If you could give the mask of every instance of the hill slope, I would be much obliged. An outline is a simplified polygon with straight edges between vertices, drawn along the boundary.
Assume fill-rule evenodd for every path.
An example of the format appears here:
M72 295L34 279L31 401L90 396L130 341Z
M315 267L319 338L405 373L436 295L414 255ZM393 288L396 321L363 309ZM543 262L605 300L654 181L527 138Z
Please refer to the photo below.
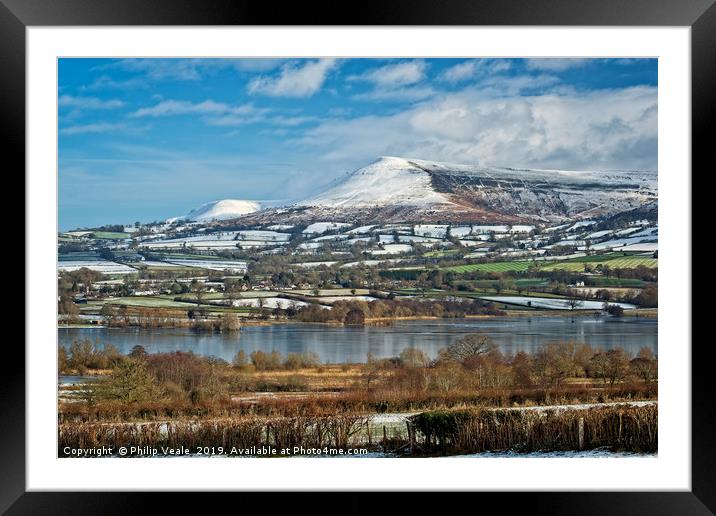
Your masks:
M293 223L326 220L349 222L460 222L494 223L555 222L601 217L644 208L654 210L658 207L657 188L657 173L652 171L572 171L484 167L393 157L381 157L373 163L340 177L320 193L289 206L263 210L242 217L242 222L249 224L285 222Z
M225 220L234 219L252 213L259 211L261 207L259 203L254 201L227 199L223 199L206 203L192 210L183 218L187 220L198 222L208 222L216 220Z
M554 221L605 216L653 204L657 202L657 173L647 171L571 171L483 167L383 156L373 163L340 178L324 191L295 205L303 211L340 217L341 213L359 215L364 212L391 220L403 219L497 221Z

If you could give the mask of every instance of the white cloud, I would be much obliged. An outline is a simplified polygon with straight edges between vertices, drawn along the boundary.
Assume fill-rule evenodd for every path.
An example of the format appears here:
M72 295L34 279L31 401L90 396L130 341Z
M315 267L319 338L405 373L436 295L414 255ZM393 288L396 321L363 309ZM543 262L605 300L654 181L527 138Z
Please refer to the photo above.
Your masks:
M122 107L125 103L117 99L102 99L94 97L79 97L68 95L61 95L58 99L58 106L61 108L72 108L81 110L85 109L90 110L113 109Z
M402 88L377 88L371 91L354 95L353 98L357 100L384 101L399 101L408 102L420 100L433 96L436 90L428 86L413 86Z
M60 134L71 136L72 135L95 133L104 133L114 131L124 130L127 126L125 124L117 123L90 123L92 124L79 125L64 127L59 130Z
M337 59L319 59L314 61L309 61L302 65L290 63L283 66L278 76L261 76L254 79L249 83L248 88L249 93L273 96L300 97L308 97L319 91L327 77L328 73L338 65Z
M109 70L116 69L141 74L145 77L152 80L172 80L195 81L217 70L228 69L233 69L239 72L260 72L272 70L280 66L285 61L281 59L256 58L236 59L214 58L134 58L132 59L122 59L96 68L100 70Z
M600 90L589 92L550 93L527 96L498 96L480 89L468 89L428 100L393 115L361 117L350 120L330 120L307 131L297 143L321 154L324 158L346 168L362 164L380 155L397 155L434 160L504 166L573 169L655 169L657 164L657 88L644 86L615 90Z
M130 116L135 118L172 116L185 115L201 115L209 125L232 126L258 122L263 119L265 115L269 110L265 108L258 108L250 104L245 104L236 106L209 100L196 103L177 100L164 100L154 106L139 109Z
M505 60L495 60L473 59L458 64L446 69L440 74L439 79L445 82L455 83L476 78L480 76L495 74L509 70L511 66L510 62Z
M394 101L411 102L424 99L435 95L435 90L431 87L418 84L426 78L427 64L421 60L411 60L387 65L369 70L361 74L348 77L348 81L361 81L373 83L373 89L353 95L352 99L364 101Z
M277 115L269 116L270 109L257 107L252 104L231 105L210 100L195 103L187 101L175 100L164 100L153 106L142 108L130 115L133 118L158 117L188 115L198 115L207 125L229 127L264 122L275 126L292 127L298 126L318 120L314 117L297 115Z
M424 79L427 66L424 61L416 60L403 62L395 64L388 65L368 71L361 75L352 77L353 80L362 80L371 82L378 86L393 88L414 84Z
M594 59L582 58L534 58L527 60L527 68L546 71L563 71L572 68L585 66Z

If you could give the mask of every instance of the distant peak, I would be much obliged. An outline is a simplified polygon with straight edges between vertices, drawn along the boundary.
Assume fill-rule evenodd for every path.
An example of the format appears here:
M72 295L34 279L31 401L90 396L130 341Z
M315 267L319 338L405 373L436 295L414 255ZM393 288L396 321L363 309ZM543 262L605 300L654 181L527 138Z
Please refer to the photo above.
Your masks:
M211 201L201 205L188 213L184 218L188 220L199 221L226 220L234 218L260 210L261 206L258 202L246 200L226 199Z
M379 164L391 164L395 165L408 164L409 160L405 158L396 156L378 156L370 165Z

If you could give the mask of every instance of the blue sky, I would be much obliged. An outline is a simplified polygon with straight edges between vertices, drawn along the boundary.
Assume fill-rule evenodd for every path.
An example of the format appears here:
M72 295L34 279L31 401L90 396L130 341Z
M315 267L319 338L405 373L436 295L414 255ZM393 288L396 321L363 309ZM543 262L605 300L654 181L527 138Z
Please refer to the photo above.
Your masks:
M184 214L202 203L223 198L248 199L269 203L288 202L308 196L341 175L385 155L483 165L584 170L657 169L657 60L649 59L82 59L59 60L58 122L59 126L59 221L61 230L113 223L147 222Z

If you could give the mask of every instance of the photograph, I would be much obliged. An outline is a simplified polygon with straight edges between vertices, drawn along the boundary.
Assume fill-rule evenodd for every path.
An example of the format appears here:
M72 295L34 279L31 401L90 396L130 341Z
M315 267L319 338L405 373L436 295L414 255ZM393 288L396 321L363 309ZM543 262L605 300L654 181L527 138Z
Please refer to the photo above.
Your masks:
M659 59L655 57L313 57L56 57L57 174L56 285L45 285L47 297L56 288L56 364L57 459L70 458L338 458L625 459L658 458L659 323L658 313Z

